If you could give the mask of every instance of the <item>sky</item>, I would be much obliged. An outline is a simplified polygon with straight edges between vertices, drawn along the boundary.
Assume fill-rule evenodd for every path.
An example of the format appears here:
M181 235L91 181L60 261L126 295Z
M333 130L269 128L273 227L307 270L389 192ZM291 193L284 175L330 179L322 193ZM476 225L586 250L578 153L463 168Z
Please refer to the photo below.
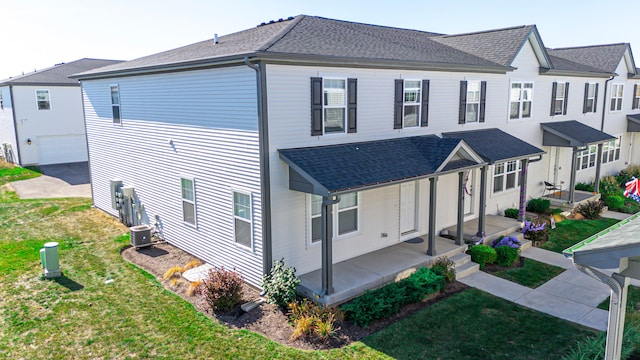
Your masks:
M0 0L0 79L31 72L61 63L86 58L129 60L213 38L215 34L223 35L254 27L262 22L303 14L357 22L451 34L533 24L537 25L545 46L553 48L627 42L640 55L640 23L637 13L637 0L538 0L534 1L476 0L399 0L325 0L319 1L297 0L101 0Z

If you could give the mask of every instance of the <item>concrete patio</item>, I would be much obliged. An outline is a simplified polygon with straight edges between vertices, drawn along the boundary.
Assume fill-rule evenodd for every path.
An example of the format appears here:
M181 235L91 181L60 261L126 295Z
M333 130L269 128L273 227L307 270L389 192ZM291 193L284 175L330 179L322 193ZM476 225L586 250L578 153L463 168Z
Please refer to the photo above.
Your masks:
M544 195L543 198L550 200L552 207L560 207L568 209L572 209L583 203L585 203L588 201L592 201L599 200L601 195L583 191L577 190L574 191L574 199L573 203L568 203L569 199L569 190L562 190L558 191Z

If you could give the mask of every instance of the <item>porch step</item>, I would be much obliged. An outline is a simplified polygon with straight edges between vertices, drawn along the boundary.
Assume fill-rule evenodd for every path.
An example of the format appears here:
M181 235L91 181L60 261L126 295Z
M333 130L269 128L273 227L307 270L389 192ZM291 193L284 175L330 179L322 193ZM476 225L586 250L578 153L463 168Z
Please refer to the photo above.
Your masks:
M479 264L470 261L460 266L461 267L456 266L456 279L458 280L462 278L477 272L479 271Z

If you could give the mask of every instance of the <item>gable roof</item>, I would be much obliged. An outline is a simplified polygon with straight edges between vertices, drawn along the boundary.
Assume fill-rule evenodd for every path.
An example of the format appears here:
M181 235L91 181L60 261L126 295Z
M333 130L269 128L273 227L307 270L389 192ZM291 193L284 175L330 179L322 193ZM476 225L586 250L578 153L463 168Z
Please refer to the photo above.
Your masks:
M616 139L615 137L596 129L575 120L568 120L570 121L550 122L540 123L543 133L543 146L574 147L581 147L593 144L601 143Z
M534 146L499 129L495 128L483 129L465 131L442 133L443 138L455 138L464 140L474 151L490 164L511 160L515 160L544 154L545 151Z
M62 63L57 65L30 73L9 78L4 80L0 80L0 85L51 85L74 86L80 86L77 80L69 78L69 76L76 73L111 65L123 62L116 60L94 59L84 58L66 63Z
M217 43L212 39L118 64L99 70L80 73L73 77L84 78L147 72L166 69L205 66L226 61L240 61L245 57L255 57L283 61L361 64L375 64L433 69L449 69L506 73L512 68L450 46L434 39L441 34L435 33L351 22L304 15L293 17L220 37Z
M534 50L542 67L549 67L548 60L546 57L546 52L536 28L535 25L513 27L461 34L447 35L432 38L433 40L460 50L480 57L505 66L510 66L519 52L525 44L527 40L531 39Z
M610 73L600 69L584 64L583 64L549 54L549 57L553 65L553 69L548 73L562 71L560 72L579 73L586 73L603 74L610 75Z
M601 70L611 74L615 73L617 67L625 53L629 48L629 44L625 43L619 43L617 44L611 44L590 46L574 47L551 49L547 49L550 55L577 63L584 64Z

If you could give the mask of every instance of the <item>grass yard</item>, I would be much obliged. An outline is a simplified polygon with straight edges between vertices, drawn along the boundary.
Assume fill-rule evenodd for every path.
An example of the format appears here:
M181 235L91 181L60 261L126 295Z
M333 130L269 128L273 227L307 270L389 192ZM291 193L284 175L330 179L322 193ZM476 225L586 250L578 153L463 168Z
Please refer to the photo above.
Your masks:
M550 280L564 271L562 268L536 261L528 258L524 258L522 267L507 268L496 272L492 272L492 275L497 276L502 278L531 288L535 288Z
M10 182L38 177L42 174L35 171L13 165L1 160L0 161L0 185Z
M596 220L565 220L556 224L556 229L550 231L549 240L542 245L541 248L559 253L571 246L609 227L618 222L616 219L601 218Z

